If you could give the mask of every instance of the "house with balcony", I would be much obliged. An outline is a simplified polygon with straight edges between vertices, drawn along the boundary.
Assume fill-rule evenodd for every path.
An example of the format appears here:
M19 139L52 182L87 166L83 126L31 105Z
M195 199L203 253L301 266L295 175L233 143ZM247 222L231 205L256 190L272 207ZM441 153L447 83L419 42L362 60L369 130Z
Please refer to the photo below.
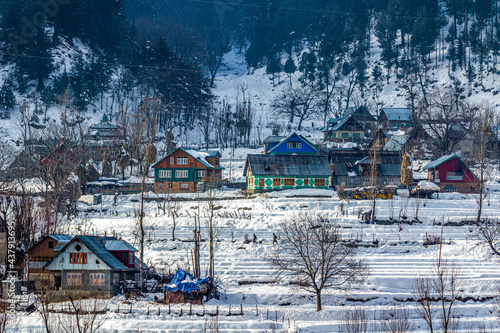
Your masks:
M479 181L476 176L462 160L457 154L452 154L443 156L432 162L426 165L423 169L426 169L428 173L428 180L436 184L440 187L440 192L457 192L465 194L478 193L479 189Z
M221 154L217 151L200 151L192 149L179 148L156 163L152 167L155 172L155 191L159 193L174 192L202 192L210 188L219 187L222 183L222 172L224 168L220 165Z
M365 137L365 130L361 124L357 121L353 115L348 115L342 118L332 118L327 122L327 126L323 129L324 137L325 141L341 142L346 141L362 141Z

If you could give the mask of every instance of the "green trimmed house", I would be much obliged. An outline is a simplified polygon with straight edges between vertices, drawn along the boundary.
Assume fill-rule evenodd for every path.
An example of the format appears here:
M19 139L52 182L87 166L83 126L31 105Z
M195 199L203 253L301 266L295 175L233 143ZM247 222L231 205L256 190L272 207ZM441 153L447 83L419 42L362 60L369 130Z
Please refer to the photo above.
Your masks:
M327 155L266 155L250 154L247 158L244 170L244 175L247 179L247 193L251 194L276 190L309 188L326 189L330 187L332 174Z
M160 193L169 192L201 192L210 188L219 187L222 183L222 172L224 168L220 165L221 154L217 151L201 151L190 149L178 148L155 164L151 167L155 170L155 191Z

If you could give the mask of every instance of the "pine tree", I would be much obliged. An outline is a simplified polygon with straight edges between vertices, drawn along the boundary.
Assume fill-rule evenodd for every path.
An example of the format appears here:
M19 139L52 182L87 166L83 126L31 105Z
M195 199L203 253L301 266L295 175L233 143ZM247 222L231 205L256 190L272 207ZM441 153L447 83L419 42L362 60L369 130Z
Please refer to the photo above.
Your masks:
M293 59L290 55L284 64L283 67L284 72L289 76L290 85L292 85L292 74L294 74L296 72L297 68Z
M16 100L14 94L12 81L9 79L7 79L0 88L0 118L10 118L10 110L14 108L16 104Z

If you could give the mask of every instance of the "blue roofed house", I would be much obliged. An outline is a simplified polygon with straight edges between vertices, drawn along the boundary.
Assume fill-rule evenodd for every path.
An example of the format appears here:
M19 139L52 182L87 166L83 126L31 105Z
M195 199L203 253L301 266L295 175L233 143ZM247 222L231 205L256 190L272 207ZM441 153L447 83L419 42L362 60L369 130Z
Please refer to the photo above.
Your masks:
M411 127L413 122L412 117L413 119L413 110L410 108L382 108L380 116L379 121L384 127L389 128Z
M60 282L51 287L62 292L77 291L96 297L110 297L119 293L124 290L127 281L139 281L140 262L134 254L139 251L127 242L113 237L87 236L76 236L61 248L53 258L42 268L57 278L53 280Z
M276 155L297 154L297 155L304 154L317 154L319 151L314 144L313 144L303 136L296 133L293 133L286 137L270 136L264 140L264 154Z

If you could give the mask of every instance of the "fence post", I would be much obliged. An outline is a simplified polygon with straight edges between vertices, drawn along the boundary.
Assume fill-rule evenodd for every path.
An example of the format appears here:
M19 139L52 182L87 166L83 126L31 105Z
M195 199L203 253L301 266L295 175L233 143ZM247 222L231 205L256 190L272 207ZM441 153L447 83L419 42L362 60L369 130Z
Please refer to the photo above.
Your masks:
M160 307L158 307L158 316L160 316ZM169 312L169 314L170 314L170 313Z
M219 308L217 305L216 310L216 316L220 315L219 314Z
M148 317L150 314L149 307L148 305L147 312Z
M256 303L256 316L259 316L258 306Z
M232 315L231 314L231 303L229 306L229 311L228 316Z
M168 313L170 316L171 312L171 305L169 302L168 307Z
M277 315L277 309L275 312L275 322L277 323L278 318Z
M117 313L120 313L119 302L117 308Z
M130 314L132 314L132 306L133 306L131 302L130 307Z
M269 311L267 308L266 313L266 320L269 320Z
M240 305L240 310L242 316L243 314L243 308L241 303Z
M205 316L205 307L203 303L203 316Z
M190 303L190 306L189 315L192 315L192 303Z
M180 316L184 315L183 314L183 311L181 306L180 312Z

